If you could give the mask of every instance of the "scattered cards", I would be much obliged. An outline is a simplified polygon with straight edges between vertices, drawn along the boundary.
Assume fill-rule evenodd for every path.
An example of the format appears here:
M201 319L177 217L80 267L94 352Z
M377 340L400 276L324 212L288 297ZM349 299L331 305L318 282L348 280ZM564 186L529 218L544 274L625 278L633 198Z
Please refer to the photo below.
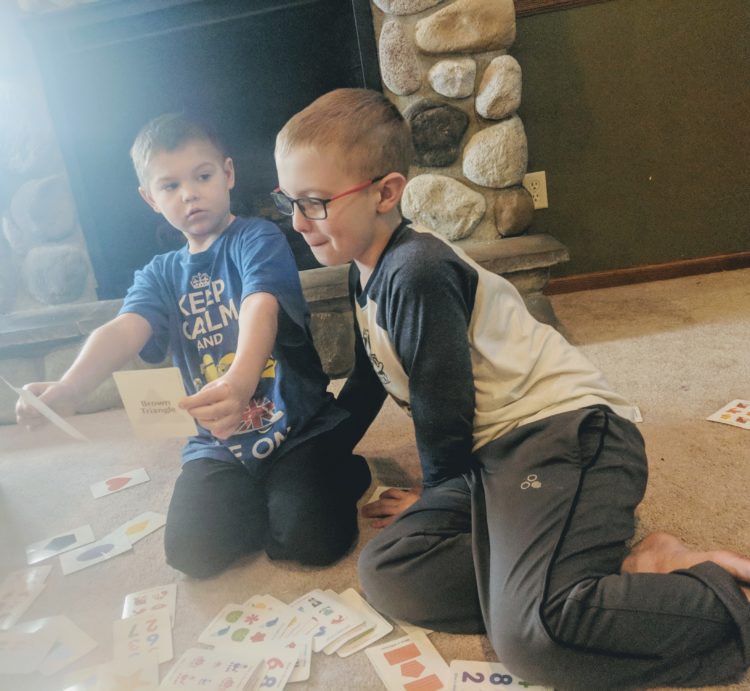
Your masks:
M745 429L750 429L750 400L735 399L705 419L738 427Z
M312 621L313 647L313 652L319 652L340 636L349 631L364 624L364 618L349 608L336 596L319 590L314 590L289 604L291 607L306 616L308 621Z
M64 616L54 616L26 622L15 627L15 630L31 633L42 631L51 635L54 642L52 647L37 667L37 671L46 676L53 675L97 647L98 643L77 626L68 618Z
M528 683L510 672L503 664L481 661L454 660L450 664L450 670L453 684L450 691L495 691L500 688L504 690L516 690L537 689L541 691L554 691L549 687L545 687Z
M133 544L158 529L164 526L166 522L166 515L155 512L149 511L143 513L119 527L115 532L124 536Z
M45 565L15 571L9 574L0 586L0 630L9 629L17 622L45 587L45 581L51 570L51 566Z
M53 647L56 639L51 631L40 630L33 633L29 633L21 631L0 631L0 674L30 674L36 670Z
M116 531L96 542L62 554L59 558L63 574L68 575L121 554L133 548L130 542L123 534Z
M70 550L87 544L94 541L93 531L89 525L85 525L77 528L29 545L26 549L27 562L31 565Z
M436 691L450 688L450 672L448 666L424 633L416 632L410 635L382 645L366 649L366 653L381 680L389 691L409 691L417 689L421 691Z
M259 667L261 662L258 658L254 661L242 655L245 653L237 649L227 648L212 650L194 648L186 651L168 673L159 688L165 691L223 691L227 689L245 689L248 682Z
M225 606L199 637L199 642L209 646L232 645L246 648L266 642L278 639L295 616L294 611L287 607L282 611L276 606L272 606L261 596L254 596L243 605L231 604Z
M171 623L168 611L164 610L154 612L148 612L125 619L118 620L113 623L113 657L115 662L121 663L137 657L148 655L152 652L156 652L159 664L172 659L173 653Z
M114 372L113 376L136 436L146 439L181 437L195 435L197 430L194 418L186 411L178 407L178 402L186 396L184 385L178 367Z
M123 609L122 618L123 619L147 613L154 613L165 609L169 615L172 628L174 627L174 622L176 606L176 593L177 587L175 583L167 585L151 588L128 594L125 598Z
M150 478L144 468L139 468L115 476L91 485L91 491L95 499L99 498L128 488L143 483L148 482Z

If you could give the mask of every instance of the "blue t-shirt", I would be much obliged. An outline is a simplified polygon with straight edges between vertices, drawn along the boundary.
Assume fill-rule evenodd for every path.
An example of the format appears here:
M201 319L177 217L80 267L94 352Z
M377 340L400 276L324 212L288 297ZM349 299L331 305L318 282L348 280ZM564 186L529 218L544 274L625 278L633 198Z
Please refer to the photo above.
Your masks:
M298 272L289 245L280 230L270 222L255 218L236 218L206 251L190 254L187 247L154 257L142 270L135 272L134 282L127 294L119 314L136 313L148 320L154 333L140 354L146 362L159 363L170 352L175 365L180 369L187 393L194 393L226 372L234 359L239 331L239 312L242 301L252 293L265 292L274 295L280 306L276 342L238 430L226 440L217 439L201 426L197 435L189 439L182 452L183 463L200 457L232 461L238 458L250 470L259 470L267 459L276 458L297 444L332 428L348 415L334 405L333 396L326 391L328 380L312 342L309 327L309 312L302 293Z

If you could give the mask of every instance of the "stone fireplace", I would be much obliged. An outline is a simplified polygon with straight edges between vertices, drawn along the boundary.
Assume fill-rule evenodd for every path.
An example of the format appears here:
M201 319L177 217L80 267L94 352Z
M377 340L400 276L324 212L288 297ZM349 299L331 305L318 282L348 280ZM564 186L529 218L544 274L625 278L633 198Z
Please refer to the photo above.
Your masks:
M1 166L12 172L7 190L0 188L0 312L7 314L0 335L0 373L16 383L60 376L89 332L115 314L134 271L176 239L139 200L126 151L136 131L149 118L168 110L182 110L213 119L235 160L239 185L232 198L235 212L268 216L283 227L294 248L313 318L313 332L328 372L342 376L351 363L352 334L345 284L346 267L320 268L285 220L275 215L266 195L276 182L272 154L274 134L290 115L327 90L344 85L383 89L404 114L412 129L416 158L403 200L404 214L459 244L486 267L514 281L537 318L555 321L542 292L551 266L567 258L567 250L547 234L523 234L532 220L533 203L521 183L527 164L527 140L517 111L521 96L521 68L509 52L516 34L513 0L240 0L88 0L18 0L26 36L30 37L42 76L37 90L44 93L54 127L21 127ZM115 391L105 386L84 408L91 411L117 402ZM0 421L10 421L9 396L0 393Z

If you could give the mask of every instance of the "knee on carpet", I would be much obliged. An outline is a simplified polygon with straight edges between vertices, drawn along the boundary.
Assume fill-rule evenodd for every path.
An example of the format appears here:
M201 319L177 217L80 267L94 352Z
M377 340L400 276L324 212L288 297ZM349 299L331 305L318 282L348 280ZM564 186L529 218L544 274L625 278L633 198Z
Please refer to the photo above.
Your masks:
M356 540L357 534L356 514L352 513L351 517L340 516L337 521L317 521L305 520L304 514L281 522L275 521L266 549L267 555L274 560L291 560L303 565L320 567L332 565L346 555Z

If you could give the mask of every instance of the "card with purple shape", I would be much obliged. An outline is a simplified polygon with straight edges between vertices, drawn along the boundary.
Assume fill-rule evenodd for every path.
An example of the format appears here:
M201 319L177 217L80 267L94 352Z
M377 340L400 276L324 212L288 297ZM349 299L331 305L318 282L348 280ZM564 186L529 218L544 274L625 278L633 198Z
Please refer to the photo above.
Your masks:
M123 553L132 549L132 544L124 534L116 531L98 541L63 554L59 557L62 570L64 575L68 575Z
M78 547L91 543L95 539L90 525L84 525L72 530L61 533L50 538L33 543L26 548L26 555L28 564L31 565Z

